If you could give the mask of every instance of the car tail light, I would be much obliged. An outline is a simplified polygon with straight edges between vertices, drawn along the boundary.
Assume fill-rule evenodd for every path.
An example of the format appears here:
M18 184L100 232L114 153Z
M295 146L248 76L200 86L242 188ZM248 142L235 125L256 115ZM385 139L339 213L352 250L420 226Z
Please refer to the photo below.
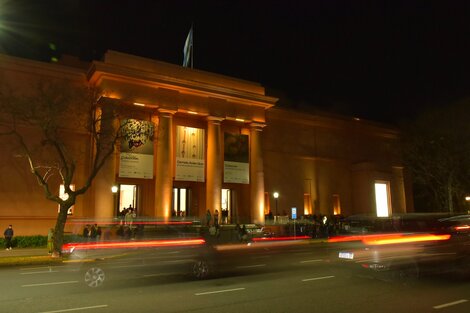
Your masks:
M461 225L453 227L454 230L457 231L465 231L470 230L470 225Z
M381 245L394 244L411 243L431 241L438 241L449 240L451 236L450 234L413 234L409 235L405 234L400 234L396 236L383 236L385 237L376 236L372 238L364 238L363 240L364 244L369 245Z
M187 238L183 239L168 239L156 240L134 241L108 242L96 242L78 243L74 243L64 244L62 250L65 253L71 253L75 250L84 250L107 249L120 249L143 248L173 247L178 246L190 246L201 245L205 244L205 240L201 238Z

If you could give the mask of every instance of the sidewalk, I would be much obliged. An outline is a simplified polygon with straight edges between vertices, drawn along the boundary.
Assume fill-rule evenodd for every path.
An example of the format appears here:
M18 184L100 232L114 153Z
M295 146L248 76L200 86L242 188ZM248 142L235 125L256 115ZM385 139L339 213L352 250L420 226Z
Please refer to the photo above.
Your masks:
M16 257L37 256L48 256L48 253L47 248L14 248L11 250L6 250L2 247L0 251L0 258L11 257Z
M57 264L62 262L62 258L52 258L48 253L47 248L14 248L11 250L6 250L2 247L0 251L0 267L9 266L41 265L48 265Z

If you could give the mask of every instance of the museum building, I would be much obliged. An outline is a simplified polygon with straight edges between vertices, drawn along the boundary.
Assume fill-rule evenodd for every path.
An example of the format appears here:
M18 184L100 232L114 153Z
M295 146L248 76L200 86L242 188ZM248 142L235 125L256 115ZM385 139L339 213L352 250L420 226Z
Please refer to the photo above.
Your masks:
M381 216L412 211L413 207L409 181L402 163L399 132L391 126L351 117L316 112L310 113L276 106L279 99L267 95L264 87L256 83L109 50L100 61L84 62L65 56L57 63L48 63L0 55L0 75L2 83L16 84L54 79L68 80L100 89L99 105L103 110L110 105L127 107L130 114L116 123L124 125L124 135L111 156L95 178L91 187L76 203L70 212L69 221L88 219L103 221L114 219L129 206L135 208L138 217L161 220L175 219L204 220L207 210L213 215L218 210L221 223L254 223L263 225L269 212L275 216L291 216L293 208L298 216L371 214ZM0 220L3 225L13 224L18 235L44 234L55 224L58 208L57 204L47 199L25 163L10 146L10 138L1 135L2 152L0 158L2 173L0 180ZM77 165L76 186L82 185L92 158L93 136L65 129L83 152ZM64 188L57 182L56 193Z

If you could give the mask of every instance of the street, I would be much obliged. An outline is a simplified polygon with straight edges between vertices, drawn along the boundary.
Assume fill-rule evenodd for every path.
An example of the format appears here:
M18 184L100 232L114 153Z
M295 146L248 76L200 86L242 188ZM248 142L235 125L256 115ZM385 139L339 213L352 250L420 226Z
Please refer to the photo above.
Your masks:
M331 260L327 244L305 244L286 248L285 252L272 252L267 249L265 255L253 255L246 258L244 263L229 272L221 273L210 279L199 281L179 273L150 272L147 267L143 272L134 265L127 267L121 264L130 276L110 282L101 288L91 288L84 286L76 269L70 265L1 268L0 312L36 313L69 312L206 312L342 312L470 312L470 282L439 275L423 278L410 285L371 279L354 273Z

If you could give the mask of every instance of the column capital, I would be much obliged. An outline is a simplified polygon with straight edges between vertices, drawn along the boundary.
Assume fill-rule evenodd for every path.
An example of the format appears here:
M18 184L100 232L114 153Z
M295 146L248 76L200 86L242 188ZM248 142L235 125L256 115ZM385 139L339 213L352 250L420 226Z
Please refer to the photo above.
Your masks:
M172 116L178 111L174 110L166 109L162 108L158 108L157 110L161 116L165 116L167 117Z
M252 130L261 131L262 131L265 126L266 128L266 124L265 123L257 122L253 122L249 123L249 125L250 126Z
M206 118L208 122L211 122L215 124L219 124L224 120L226 119L222 117L212 116L207 116Z

